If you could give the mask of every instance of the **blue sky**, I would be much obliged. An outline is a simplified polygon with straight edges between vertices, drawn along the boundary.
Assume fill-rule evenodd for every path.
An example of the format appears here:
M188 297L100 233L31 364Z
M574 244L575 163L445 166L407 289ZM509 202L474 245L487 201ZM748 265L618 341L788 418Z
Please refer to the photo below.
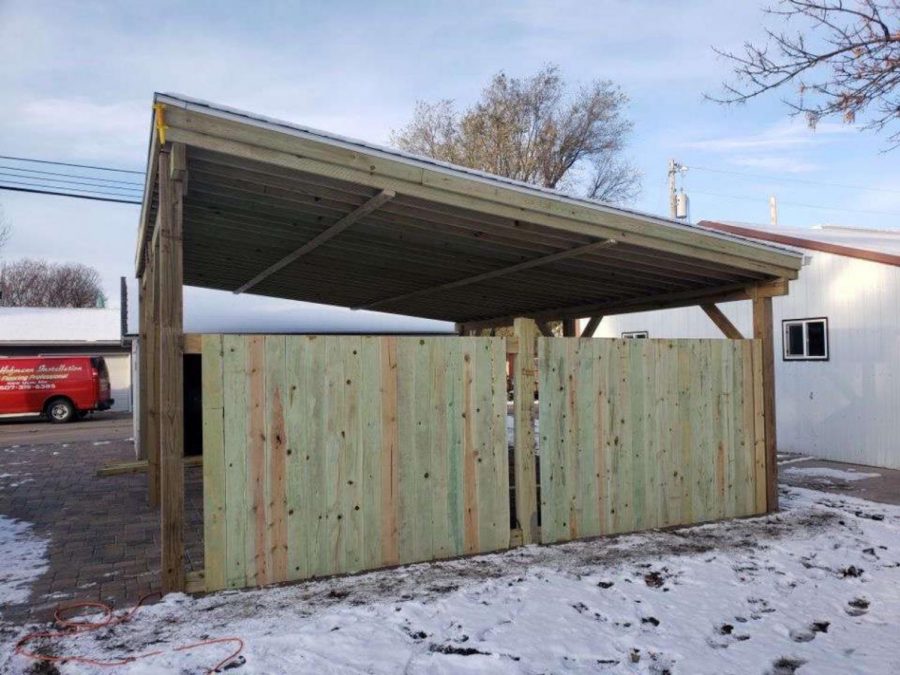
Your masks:
M627 153L643 174L643 190L633 206L650 212L665 213L665 164L671 156L691 167L683 181L692 201L692 220L717 219L767 222L769 194L778 196L781 223L800 227L828 223L888 228L900 225L900 151L883 154L883 139L831 121L811 132L801 120L791 119L776 95L733 109L703 101L703 92L715 92L728 67L712 53L711 45L733 49L761 34L762 16L759 3L634 1L562 2L202 2L104 3L0 0L0 153L144 169L152 92L177 92L380 143L407 120L417 99L453 98L462 106L474 99L493 72L528 75L547 62L557 63L570 80L611 79L621 86L631 99L628 112L635 125ZM115 299L119 275L131 276L138 207L0 192L0 204L15 230L5 257L34 256L85 262L99 268L110 296ZM866 186L867 190L839 188L832 184Z

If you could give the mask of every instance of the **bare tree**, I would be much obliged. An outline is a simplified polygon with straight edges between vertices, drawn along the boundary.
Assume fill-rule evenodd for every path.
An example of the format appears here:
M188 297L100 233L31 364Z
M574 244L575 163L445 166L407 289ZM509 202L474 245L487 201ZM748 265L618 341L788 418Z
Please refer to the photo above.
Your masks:
M11 224L5 216L1 205L0 208L0 250L1 252L8 242L12 233L12 228Z
M50 263L44 260L24 259L5 265L0 282L3 305L17 307L77 307L81 308L103 306L106 300L102 290L100 275L94 268L78 263Z
M813 128L823 118L838 117L848 124L864 118L863 128L880 131L900 120L900 0L781 0L778 5L764 11L783 27L778 30L766 29L766 44L745 43L743 54L715 50L733 63L737 82L725 84L725 96L709 98L724 103L741 103L769 91L782 88L791 83L797 85L784 101L795 114L803 114ZM900 129L887 136L891 149L900 146Z
M640 175L621 155L633 124L623 116L628 99L620 89L609 81L596 81L569 91L556 66L550 65L531 77L521 79L509 77L501 72L494 76L476 104L459 114L451 100L418 103L411 123L392 134L392 143L403 150L545 187L584 192L587 197L614 202L633 200L639 189Z

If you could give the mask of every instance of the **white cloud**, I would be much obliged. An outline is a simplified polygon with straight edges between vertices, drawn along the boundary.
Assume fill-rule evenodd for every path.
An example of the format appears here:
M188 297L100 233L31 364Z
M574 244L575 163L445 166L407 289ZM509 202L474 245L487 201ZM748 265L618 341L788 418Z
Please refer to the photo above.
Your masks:
M855 126L832 123L821 123L814 129L796 120L790 120L770 127L759 133L717 137L683 142L680 146L687 149L724 153L735 151L762 151L794 149L816 145L829 142L840 136L857 131Z
M32 153L47 158L111 163L129 168L144 168L135 162L143 158L150 121L150 112L145 102L131 101L99 102L82 97L70 98L43 98L27 99L11 109L9 128L22 137L31 139Z

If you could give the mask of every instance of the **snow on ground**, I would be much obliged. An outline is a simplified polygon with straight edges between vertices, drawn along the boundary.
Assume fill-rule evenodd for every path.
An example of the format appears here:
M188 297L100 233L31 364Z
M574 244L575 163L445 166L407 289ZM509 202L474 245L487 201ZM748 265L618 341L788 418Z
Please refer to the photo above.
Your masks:
M27 477L33 474L27 473L14 474L10 473L2 473L0 476L0 491L16 488L26 483L35 482L35 479Z
M233 673L588 673L893 673L900 672L900 507L790 487L782 492L784 511L772 516L548 547L533 546L497 554L257 591L216 593L199 599L173 594L159 604L141 609L131 623L50 645L54 653L81 654L103 659L161 649L164 653L121 668L124 673L200 672L228 654L233 645L221 644L179 653L171 649L201 639L235 636L244 639L243 663ZM0 657L0 671L23 672L31 665L5 648ZM69 663L60 667L63 673L109 672Z
M880 477L881 473L875 473L859 472L852 470L844 470L822 467L799 468L795 467L789 467L781 473L801 478L812 478L833 479L843 481L857 481Z
M46 571L47 567L46 551L47 541L34 535L31 524L6 517L0 513L0 619L2 619L3 609L6 605L26 602L30 594L30 583Z

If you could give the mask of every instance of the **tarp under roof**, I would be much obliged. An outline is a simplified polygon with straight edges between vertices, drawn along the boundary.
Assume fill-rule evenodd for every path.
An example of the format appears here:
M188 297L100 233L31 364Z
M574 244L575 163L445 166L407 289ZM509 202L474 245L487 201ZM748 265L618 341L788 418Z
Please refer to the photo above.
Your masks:
M188 176L183 212L184 283L191 285L467 323L521 316L549 319L631 311L635 306L692 304L772 280L796 278L802 259L797 253L737 236L583 199L188 98L157 93L154 101L162 106L161 130L167 142L185 144ZM153 127L137 260L138 274L142 272L144 246L152 230L157 204L156 158L160 131Z

